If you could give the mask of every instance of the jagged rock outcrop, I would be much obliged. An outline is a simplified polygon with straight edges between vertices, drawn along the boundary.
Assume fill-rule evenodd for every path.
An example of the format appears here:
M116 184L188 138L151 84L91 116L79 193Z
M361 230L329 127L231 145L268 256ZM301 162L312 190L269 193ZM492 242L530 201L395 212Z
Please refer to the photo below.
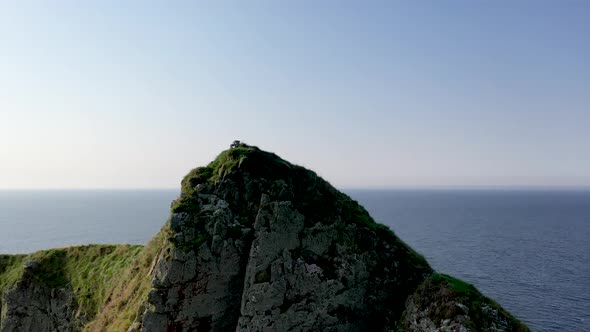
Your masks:
M168 243L155 268L147 309L134 325L134 329L145 331L167 330L174 331L204 330L225 331L331 331L404 330L413 325L414 311L429 312L431 308L422 308L407 299L434 273L424 259L405 244L386 227L375 223L364 209L311 171L289 163L275 155L243 144L236 144L208 166L193 170L183 180L181 197L173 204ZM422 324L426 330L435 330L439 321L429 325Z
M492 300L484 296L471 285L450 276L439 274L433 274L420 285L414 293L408 298L405 310L398 324L398 330L411 332L428 331L451 332L458 331L462 332L473 331L491 332L506 331L528 331L528 329Z
M29 263L25 268L21 278L17 283L15 288L11 289L1 300L0 311L0 331L78 331L82 329L82 324L76 317L76 313L78 306L74 292L69 287L59 288L53 288L47 285L36 283L34 280L36 264Z
M273 154L235 141L231 147L210 164L192 171L183 179L181 195L172 205L171 217L162 230L143 250L125 251L124 258L117 258L128 266L106 274L99 268L84 274L73 273L89 256L86 249L74 256L70 255L64 262L72 261L59 284L50 288L49 303L34 293L47 284L27 283L25 272L16 283L4 282L0 260L0 292L4 291L4 301L13 303L24 296L37 297L43 301L26 307L51 307L51 318L64 324L50 326L45 321L26 325L36 331L74 331L82 326L89 331L273 331L528 331L525 327L492 301L484 297L471 286L453 278L435 273L422 256L416 253L385 226L375 223L363 207L309 170L292 164ZM10 323L21 318L16 310L2 307L1 332L19 330ZM84 278L91 278L100 290L100 296L94 296L84 286ZM111 247L108 260L116 257Z

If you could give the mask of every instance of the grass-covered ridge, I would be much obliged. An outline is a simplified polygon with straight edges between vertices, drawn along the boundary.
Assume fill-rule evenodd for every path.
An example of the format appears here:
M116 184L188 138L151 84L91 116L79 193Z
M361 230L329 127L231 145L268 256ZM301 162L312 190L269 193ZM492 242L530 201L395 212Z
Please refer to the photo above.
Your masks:
M69 288L75 293L79 308L80 314L88 318L94 317L99 311L109 295L114 284L121 274L136 258L142 250L143 246L133 245L84 245L40 251L26 256L19 256L12 264L3 283L6 290L10 289L14 284L24 273L24 265L30 266L31 282L35 284L47 286L53 288ZM15 266L18 261L19 266Z
M434 306L434 310L429 311L429 317L435 322L439 322L446 319L450 319L463 313L462 309L456 303L466 306L468 315L470 319L465 326L479 332L493 320L499 318L490 313L495 311L499 317L508 323L508 331L521 332L526 332L530 330L527 327L509 313L497 303L479 292L473 285L454 277L439 273L435 273L420 286L419 286L414 295L414 300L417 305L423 308L430 306Z
M100 312L110 296L115 285L120 282L124 271L128 269L143 251L143 246L135 245L83 245L39 251L28 255L0 255L0 294L11 290L23 276L26 269L29 276L27 280L33 284L58 289L71 289L74 293L79 307L79 314L84 320L93 318Z
M194 212L197 207L193 195L196 187L200 184L210 183L214 184L219 180L236 174L239 170L243 172L254 173L259 175L270 176L274 173L273 169L278 168L290 167L291 165L273 153L265 152L254 146L250 146L244 143L240 143L220 153L217 158L204 167L198 167L192 170L185 176L181 182L181 196L173 203L172 212Z
M461 298L473 298L482 297L481 293L471 284L464 281L448 275L439 273L435 273L431 278L432 283L435 285L443 285L450 288L454 294Z
M83 328L87 331L124 331L132 324L151 287L149 271L162 247L168 224L146 246L134 245L89 245L60 248L41 251L28 255L0 255L0 294L13 288L22 277L25 270L30 269L30 282L58 289L65 288L74 291L79 308L79 317L88 323Z
M86 245L41 251L30 255L27 259L38 263L34 270L34 280L54 288L71 287L76 296L81 313L90 318L96 315L109 297L112 289L123 271L128 268L141 252L144 246L136 245Z
M26 255L0 255L0 297L4 291L12 287L20 277L23 271L23 263Z
M335 209L341 211L344 217L358 224L379 232L383 230L370 216L368 212L357 202L334 188L326 181L312 171L300 166L294 165L271 152L264 151L255 146L251 146L244 143L239 143L220 153L217 158L204 167L198 167L190 171L181 182L181 196L172 204L172 212L195 212L198 208L194 195L196 187L201 184L214 184L223 179L247 174L250 179L261 178L268 180L284 180L293 185L295 191L294 203L303 202L314 212L328 214L332 214ZM334 202L346 202L339 206L334 206Z
M270 179L275 179L285 175L293 165L273 153L264 151L255 146L251 146L244 143L241 143L233 147L220 153L215 160L211 162L206 166L193 169L184 177L181 183L181 192L184 194L190 194L194 192L194 188L199 184L206 183L214 183L218 180L231 176L239 171L249 173L254 176L263 176Z

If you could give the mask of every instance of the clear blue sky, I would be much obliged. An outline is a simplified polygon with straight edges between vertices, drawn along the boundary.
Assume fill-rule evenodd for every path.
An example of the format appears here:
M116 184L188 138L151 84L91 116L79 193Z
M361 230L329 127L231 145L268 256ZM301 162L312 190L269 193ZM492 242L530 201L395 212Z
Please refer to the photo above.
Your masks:
M236 138L274 152L291 161L313 169L338 187L477 186L590 186L590 1L268 1L91 1L4 1L0 3L0 188L176 188L187 170L209 162Z

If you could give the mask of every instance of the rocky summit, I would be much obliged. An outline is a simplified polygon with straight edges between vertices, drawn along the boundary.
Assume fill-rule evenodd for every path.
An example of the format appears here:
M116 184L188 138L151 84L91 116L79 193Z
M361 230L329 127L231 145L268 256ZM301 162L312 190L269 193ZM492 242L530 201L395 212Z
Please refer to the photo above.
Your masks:
M529 331L526 327L497 304L463 281L433 271L424 258L399 239L389 228L374 221L363 207L311 171L283 160L275 154L236 141L207 166L194 169L182 180L181 195L172 203L170 219L147 246L116 246L94 245L56 249L25 255L0 255L0 331L369 331Z

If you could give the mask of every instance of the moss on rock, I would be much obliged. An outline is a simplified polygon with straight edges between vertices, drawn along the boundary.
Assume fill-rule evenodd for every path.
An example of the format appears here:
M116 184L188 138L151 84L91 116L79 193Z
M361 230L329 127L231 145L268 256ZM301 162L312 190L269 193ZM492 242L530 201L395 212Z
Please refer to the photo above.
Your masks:
M23 270L23 263L26 255L0 255L0 297L4 290L11 288L15 284L22 274Z
M528 332L528 328L494 301L480 293L472 284L445 274L434 273L421 284L409 299L406 311L398 324L398 331L419 331L427 327L439 329L444 326L451 329L455 326L464 326L475 331L499 331Z

